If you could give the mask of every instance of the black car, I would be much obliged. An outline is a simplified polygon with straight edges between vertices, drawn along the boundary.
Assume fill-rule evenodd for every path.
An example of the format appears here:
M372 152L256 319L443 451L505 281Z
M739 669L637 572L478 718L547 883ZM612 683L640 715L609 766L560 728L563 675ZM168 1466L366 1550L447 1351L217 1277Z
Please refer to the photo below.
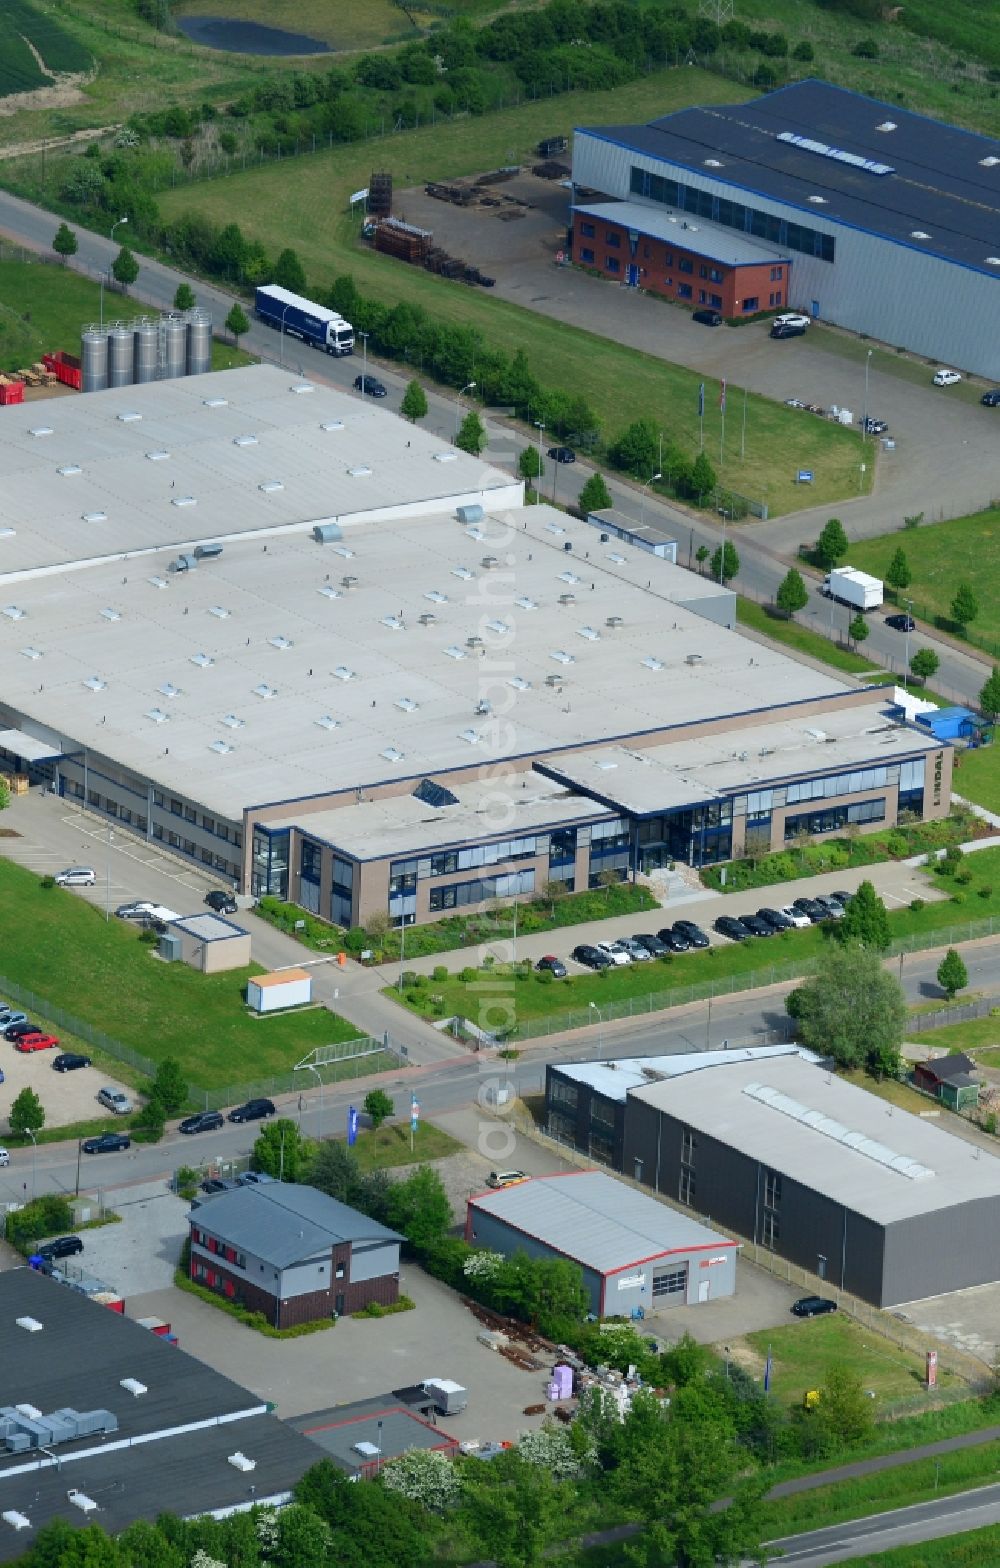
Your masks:
M62 1073L90 1066L91 1059L79 1053L68 1052L59 1054L52 1062L53 1070Z
M862 416L859 421L865 434L878 435L886 433L889 428L887 421L871 416Z
M912 616L903 613L891 614L885 618L885 624L891 628L904 632L913 632L916 628L916 623Z
M537 961L535 968L537 972L550 972L555 979L565 978L568 972L563 961L556 956L550 954L544 956Z
M771 327L769 336L773 339L781 339L804 335L807 330L805 326L787 322L777 322Z
M675 927L667 927L659 930L658 935L669 953L678 954L689 951L693 944L687 935L681 932Z
M200 1190L207 1194L216 1194L236 1189L242 1184L236 1178L216 1178L210 1177L203 1180L200 1184Z
M267 1118L276 1114L275 1104L268 1098L256 1098L250 1100L243 1105L235 1108L229 1113L228 1118L229 1122L238 1123ZM220 1122L213 1125L221 1125L221 1117ZM218 1113L204 1113L211 1115Z
M714 929L721 934L734 941L741 942L750 938L752 933L742 920L731 916L719 916L714 923Z
M757 918L767 924L774 933L793 928L793 922L779 910L769 907L763 907L757 911Z
M759 937L769 937L774 934L774 929L767 920L755 914L747 914L740 918L741 922L752 935Z
M608 955L590 944L581 944L574 948L570 956L577 962L589 968L597 970L611 967L613 961Z
M669 946L661 936L650 933L640 933L635 935L634 940L640 944L653 957L661 957L671 950Z
M672 928L675 933L686 939L691 947L697 949L707 948L710 944L708 936L698 925L691 921L682 919L674 922Z
M354 389L360 391L366 395L379 399L387 397L387 390L383 383L373 376L358 375L353 382Z
M3 1030L4 1038L10 1041L15 1041L25 1035L40 1032L40 1026L29 1021L25 1021L9 1025Z
M828 896L837 900L845 909L850 902L853 896L850 892L837 890Z
M54 1239L39 1246L36 1254L50 1261L76 1255L84 1250L82 1239L77 1236L72 1235Z
M798 1299L791 1307L792 1314L804 1318L812 1317L837 1311L837 1304L833 1300L813 1295Z
M715 327L722 325L723 318L720 312L710 309L695 310L692 314L692 318L694 322L705 325Z
M238 908L236 900L232 894L223 890L212 890L205 896L204 903L218 914L235 914Z
M996 407L1000 406L1000 388L994 388L984 393L981 397L980 401L983 406L992 407Z
M816 900L805 896L793 900L793 906L806 916L811 922L816 923L828 918L830 913Z
M547 456L553 461L564 464L576 463L576 453L570 446L551 446L547 451Z
M205 1111L188 1117L181 1121L179 1125L179 1132L186 1134L191 1134L218 1129L224 1126L224 1119L221 1113L217 1111Z
M98 1136L87 1139L82 1143L82 1151L90 1154L126 1150L130 1148L131 1138L125 1133L107 1132Z
M238 1175L236 1182L238 1186L252 1186L270 1183L277 1179L268 1174L250 1170L246 1170Z

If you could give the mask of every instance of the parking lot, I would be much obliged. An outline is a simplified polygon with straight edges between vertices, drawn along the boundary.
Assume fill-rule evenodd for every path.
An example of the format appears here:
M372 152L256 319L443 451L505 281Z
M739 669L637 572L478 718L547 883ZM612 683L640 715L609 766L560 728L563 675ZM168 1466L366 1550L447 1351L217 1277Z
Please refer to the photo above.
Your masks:
M134 1097L134 1091L99 1068L89 1067L64 1073L53 1071L53 1061L62 1049L76 1049L75 1044L60 1043L60 1047L26 1054L18 1053L11 1043L0 1039L0 1059L4 1080L0 1093L0 1139L8 1129L7 1113L11 1104L25 1087L33 1089L40 1099L45 1112L47 1127L54 1127L110 1115L97 1101L98 1091L105 1086L123 1090Z
M108 1207L121 1216L121 1222L80 1233L85 1247L82 1256L69 1260L69 1273L76 1267L120 1293L129 1305L135 1296L170 1290L182 1245L188 1233L186 1218L190 1205L169 1191L165 1182L159 1181L124 1187L108 1197Z

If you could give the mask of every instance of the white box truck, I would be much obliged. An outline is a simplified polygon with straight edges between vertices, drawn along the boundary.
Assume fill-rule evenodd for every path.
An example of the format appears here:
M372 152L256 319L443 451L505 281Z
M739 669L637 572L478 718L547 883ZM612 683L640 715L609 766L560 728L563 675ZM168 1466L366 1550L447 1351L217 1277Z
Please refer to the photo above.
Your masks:
M822 592L828 597L862 611L877 609L883 604L884 594L882 581L859 570L847 566L834 569L824 579Z

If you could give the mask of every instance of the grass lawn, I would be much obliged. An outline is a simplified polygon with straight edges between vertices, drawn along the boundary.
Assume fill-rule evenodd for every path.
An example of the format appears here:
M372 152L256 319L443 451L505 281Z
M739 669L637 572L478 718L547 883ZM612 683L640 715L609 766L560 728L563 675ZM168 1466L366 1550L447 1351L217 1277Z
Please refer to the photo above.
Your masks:
M994 1568L1000 1558L1000 1526L990 1526L984 1529L966 1532L916 1545L900 1547L883 1553L850 1558L852 1568Z
M788 620L776 612L772 614L767 607L740 596L737 602L737 619L739 624L747 626L785 647L818 660L847 674L891 678L868 659L793 620Z
M358 246L357 223L346 211L348 194L366 184L375 158L380 168L392 171L398 189L487 169L513 161L529 162L539 136L571 132L574 125L621 119L621 93L572 93L493 114L403 132L370 144L349 145L162 192L156 197L165 221L185 211L198 211L216 223L238 222L245 234L276 254L285 244L295 247L314 290L350 270L363 294L392 304L407 302L427 308L434 316L481 331L486 342L511 352L521 347L543 383L571 388L586 398L599 415L605 437L616 434L638 408L670 432L687 451L697 451L699 374L477 290L466 288ZM752 395L748 403L746 461L739 460L739 443L730 437L725 461L718 469L720 481L742 493L766 499L772 516L801 506L801 497L793 478L801 466L814 470L812 498L817 504L857 492L859 436L829 421L805 420L781 404ZM628 87L629 117L637 121L694 102L726 101L747 96L745 88L694 69L656 72ZM718 397L706 397L705 440L713 455L720 448Z
M977 1065L995 1068L1000 1067L1000 1016L975 1019L942 1027L933 1031L932 1042L935 1047L944 1047L950 1054L975 1050Z
M917 1115L926 1114L931 1108L927 1099L903 1083L893 1080L875 1080L859 1069L840 1074L845 1080L898 1107ZM936 1031L933 1037L933 1043L937 1046L938 1038Z
M749 1334L730 1344L736 1360L752 1375L762 1376L769 1351L773 1362L771 1390L781 1404L799 1404L807 1391L819 1388L833 1364L847 1367L876 1398L876 1411L880 1402L889 1403L918 1393L923 1385L924 1362L921 1356L904 1350L858 1324L842 1313L831 1314ZM961 1385L954 1373L942 1373L938 1379L942 1390Z
M959 795L1000 814L1000 745L994 743L971 751L961 751L956 754L956 764L954 778L954 788Z
M413 1138L413 1148L411 1152L409 1122L399 1125L383 1125L376 1131L361 1132L352 1152L361 1170L367 1173L371 1170L439 1160L463 1151L463 1145L449 1134L430 1123L421 1121Z
M992 507L971 516L931 523L851 543L851 561L861 569L882 577L897 548L904 549L913 580L899 601L913 599L913 613L931 624L944 623L951 627L950 606L958 582L966 581L972 586L979 603L979 614L970 627L971 640L1000 656L1000 507Z
M5 978L77 1016L153 1060L175 1057L193 1086L208 1088L287 1072L314 1047L355 1038L357 1028L322 1008L259 1020L246 1011L242 994L249 976L263 972L259 966L206 977L183 963L164 965L126 922L105 921L101 913L68 890L41 887L38 877L21 867L0 859L0 970Z

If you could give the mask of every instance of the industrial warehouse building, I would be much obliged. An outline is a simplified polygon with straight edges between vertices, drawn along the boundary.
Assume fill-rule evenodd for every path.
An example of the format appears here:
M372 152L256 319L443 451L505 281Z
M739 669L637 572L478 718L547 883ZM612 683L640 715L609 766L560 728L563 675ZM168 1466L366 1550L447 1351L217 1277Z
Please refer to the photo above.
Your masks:
M812 79L790 85L745 103L687 108L644 124L578 129L573 144L573 185L588 192L573 214L572 259L615 280L732 317L791 307L960 369L995 378L1000 374L1000 340L983 325L995 319L1000 271L1000 142Z
M50 405L5 409L0 447L0 764L251 893L286 897L341 926L361 926L377 911L407 923L560 884L568 892L648 871L676 858L700 866L797 837L894 823L901 812L936 818L950 809L951 744L905 721L885 689L850 686L732 630L733 593L602 528L542 505L524 509L522 483L361 400L264 366L99 392Z
M694 1213L817 1274L824 1282L882 1307L1000 1280L1000 1160L976 1146L839 1078L797 1047L707 1053L620 1064L626 1079L620 1147L620 1169ZM547 1107L563 1137L578 1121L573 1089L607 1088L594 1063L548 1070ZM600 1117L601 1106L591 1104L591 1116Z
M538 1177L468 1199L466 1241L510 1257L522 1252L533 1258L564 1258L580 1265L592 1312L599 1316L642 1315L672 1306L701 1303L733 1294L738 1244L686 1216L600 1172L588 1171Z

